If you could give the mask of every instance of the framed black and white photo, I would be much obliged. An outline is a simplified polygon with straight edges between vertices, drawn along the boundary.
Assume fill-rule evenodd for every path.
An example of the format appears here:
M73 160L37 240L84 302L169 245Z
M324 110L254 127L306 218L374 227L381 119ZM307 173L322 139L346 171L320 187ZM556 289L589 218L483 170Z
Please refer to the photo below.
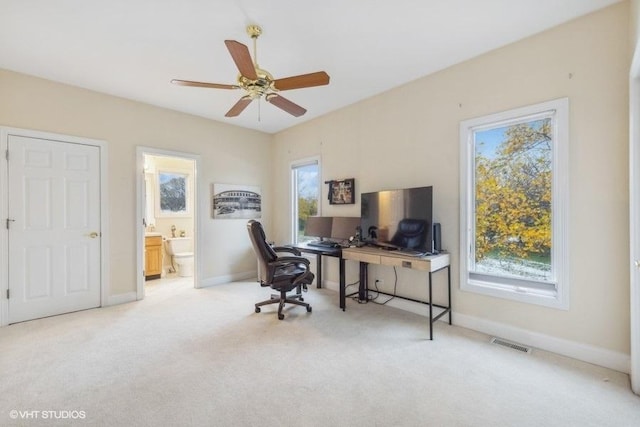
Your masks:
M212 184L212 191L211 205L212 209L212 217L215 219L257 219L261 218L261 194L260 187L256 186L221 184Z

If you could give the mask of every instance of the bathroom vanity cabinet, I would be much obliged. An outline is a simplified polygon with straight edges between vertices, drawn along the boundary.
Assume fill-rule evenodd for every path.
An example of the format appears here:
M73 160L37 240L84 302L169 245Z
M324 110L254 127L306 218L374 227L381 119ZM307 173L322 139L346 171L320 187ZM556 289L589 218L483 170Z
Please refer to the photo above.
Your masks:
M145 279L147 280L156 279L161 277L163 263L162 244L162 236L158 235L159 236L145 236Z

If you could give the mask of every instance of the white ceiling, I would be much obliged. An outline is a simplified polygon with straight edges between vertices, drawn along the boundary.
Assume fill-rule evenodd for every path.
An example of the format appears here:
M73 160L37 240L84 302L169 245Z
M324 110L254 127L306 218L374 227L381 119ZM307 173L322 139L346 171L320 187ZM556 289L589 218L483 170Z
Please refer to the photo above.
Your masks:
M269 133L274 133L348 105L580 16L615 3L619 0L202 0L0 0L0 67ZM225 119L224 115L242 95L241 91L180 87L168 83L172 78L230 84L235 84L237 70L223 42L227 39L238 40L252 49L252 43L244 29L250 23L260 24L264 31L258 42L258 64L278 78L324 70L332 77L328 86L287 91L283 96L309 110L304 116L296 118L265 102L254 102L238 117Z

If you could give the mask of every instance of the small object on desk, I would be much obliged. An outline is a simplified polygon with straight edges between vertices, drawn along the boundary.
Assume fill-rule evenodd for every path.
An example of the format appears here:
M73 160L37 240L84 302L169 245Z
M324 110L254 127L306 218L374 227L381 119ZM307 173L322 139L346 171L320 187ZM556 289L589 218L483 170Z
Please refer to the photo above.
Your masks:
M419 257L430 255L430 253L421 251L406 249L400 249L399 252L403 255Z

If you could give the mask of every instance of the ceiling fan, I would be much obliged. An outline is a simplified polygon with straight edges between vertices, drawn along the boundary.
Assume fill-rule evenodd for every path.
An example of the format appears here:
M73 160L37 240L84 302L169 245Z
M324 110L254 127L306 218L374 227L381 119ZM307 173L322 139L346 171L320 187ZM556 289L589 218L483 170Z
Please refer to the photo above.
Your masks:
M246 93L224 116L229 117L234 117L239 115L252 101L263 97L268 102L296 117L302 116L307 110L280 95L278 92L287 90L327 85L330 78L328 74L323 71L278 79L274 79L270 73L258 67L256 46L257 38L262 34L262 29L256 25L249 25L246 30L248 34L253 40L254 55L252 60L249 50L247 46L234 40L225 40L225 44L231 55L239 71L236 84L222 84L172 79L171 83L184 86L220 89L243 89Z

